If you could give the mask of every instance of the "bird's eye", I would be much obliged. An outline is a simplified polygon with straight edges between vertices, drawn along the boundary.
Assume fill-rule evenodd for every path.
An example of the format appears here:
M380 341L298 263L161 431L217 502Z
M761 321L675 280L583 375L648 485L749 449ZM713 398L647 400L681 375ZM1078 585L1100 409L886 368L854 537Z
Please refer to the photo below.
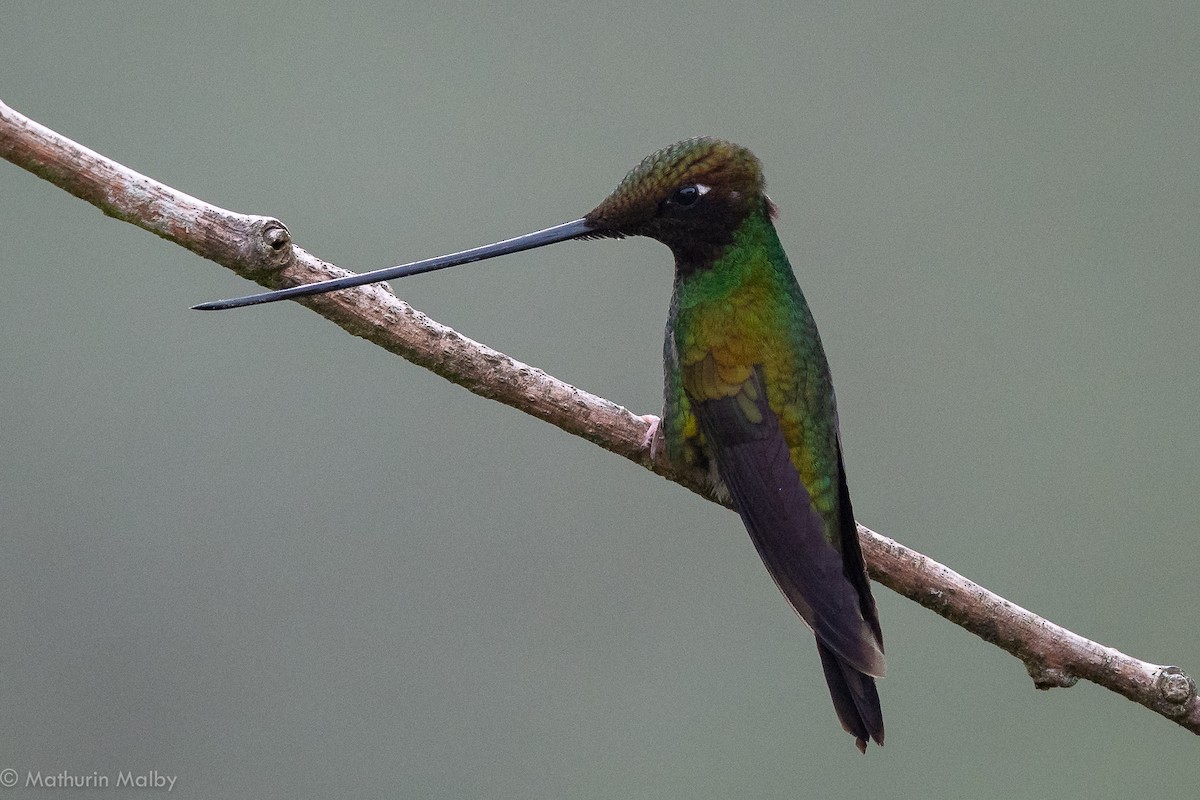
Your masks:
M712 187L701 183L681 185L662 203L662 211L668 214L677 213L681 210L688 209L696 205L700 198L710 192Z
M669 202L673 205L681 207L688 207L693 205L699 200L703 193L697 185L685 185L676 190L669 198Z

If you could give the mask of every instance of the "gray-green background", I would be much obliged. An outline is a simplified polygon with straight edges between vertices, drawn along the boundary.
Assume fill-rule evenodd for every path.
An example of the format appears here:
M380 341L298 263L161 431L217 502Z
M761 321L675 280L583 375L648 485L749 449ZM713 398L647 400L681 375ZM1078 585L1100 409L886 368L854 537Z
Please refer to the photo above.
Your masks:
M809 634L780 599L735 516L561 431L474 396L340 331L294 303L211 316L187 306L256 287L177 247L114 220L14 166L0 165L0 768L113 775L120 769L178 775L178 797L624 798L1195 798L1197 739L1164 719L1092 685L1038 694L1016 660L878 586L891 674L882 685L888 745L861 758L836 724ZM1200 508L1200 274L1200 8L1194 2L541 4L7 3L0 4L0 96L16 109L140 171L224 207L283 218L300 245L349 269L369 269L490 241L570 219L593 207L644 154L688 135L716 134L750 146L764 161L782 236L820 324L835 373L854 504L861 520L1063 625L1139 657L1200 672L1196 538ZM669 252L651 241L572 244L399 283L399 294L440 321L642 414L660 410L660 340L671 283Z

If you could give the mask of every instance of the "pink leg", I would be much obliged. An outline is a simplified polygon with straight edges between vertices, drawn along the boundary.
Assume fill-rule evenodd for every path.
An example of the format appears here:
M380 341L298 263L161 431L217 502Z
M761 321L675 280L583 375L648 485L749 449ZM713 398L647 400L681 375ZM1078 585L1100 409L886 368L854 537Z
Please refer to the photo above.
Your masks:
M649 449L651 462L657 459L661 438L661 421L660 417L653 415L643 415L641 418L649 425L641 441L641 450Z

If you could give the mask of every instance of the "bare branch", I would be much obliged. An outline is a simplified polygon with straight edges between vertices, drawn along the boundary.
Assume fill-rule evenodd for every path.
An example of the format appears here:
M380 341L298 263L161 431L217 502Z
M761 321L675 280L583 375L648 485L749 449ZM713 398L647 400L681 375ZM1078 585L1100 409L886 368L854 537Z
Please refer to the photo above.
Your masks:
M1194 680L1178 667L1150 664L1074 633L1007 600L941 564L859 524L860 538L870 573L878 581L1022 660L1038 689L1073 686L1081 677L1141 704L1200 735L1200 706Z
M0 102L0 156L100 208L103 212L175 242L270 289L349 274L293 245L286 227L276 219L227 211L182 193L116 163L23 116ZM513 407L633 461L717 503L700 473L672 467L661 452L653 460L644 444L647 422L624 408L572 386L443 326L394 296L387 284L377 284L297 301L346 330L478 394ZM864 553L872 578L1021 659L1039 689L1070 686L1082 678L1110 689L1200 734L1200 705L1194 680L1177 667L1147 663L1082 637L1008 601L933 560L860 525Z

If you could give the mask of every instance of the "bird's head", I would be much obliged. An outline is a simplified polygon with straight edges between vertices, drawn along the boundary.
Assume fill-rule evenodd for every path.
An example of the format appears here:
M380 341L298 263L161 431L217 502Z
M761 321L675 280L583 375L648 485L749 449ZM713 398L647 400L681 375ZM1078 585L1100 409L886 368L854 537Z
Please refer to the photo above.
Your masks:
M678 260L697 262L708 260L731 242L734 233L748 215L756 211L773 214L774 208L764 193L765 184L759 160L746 148L720 139L701 137L676 143L649 156L630 172L604 201L583 218L591 228L590 237L648 236L672 248Z

